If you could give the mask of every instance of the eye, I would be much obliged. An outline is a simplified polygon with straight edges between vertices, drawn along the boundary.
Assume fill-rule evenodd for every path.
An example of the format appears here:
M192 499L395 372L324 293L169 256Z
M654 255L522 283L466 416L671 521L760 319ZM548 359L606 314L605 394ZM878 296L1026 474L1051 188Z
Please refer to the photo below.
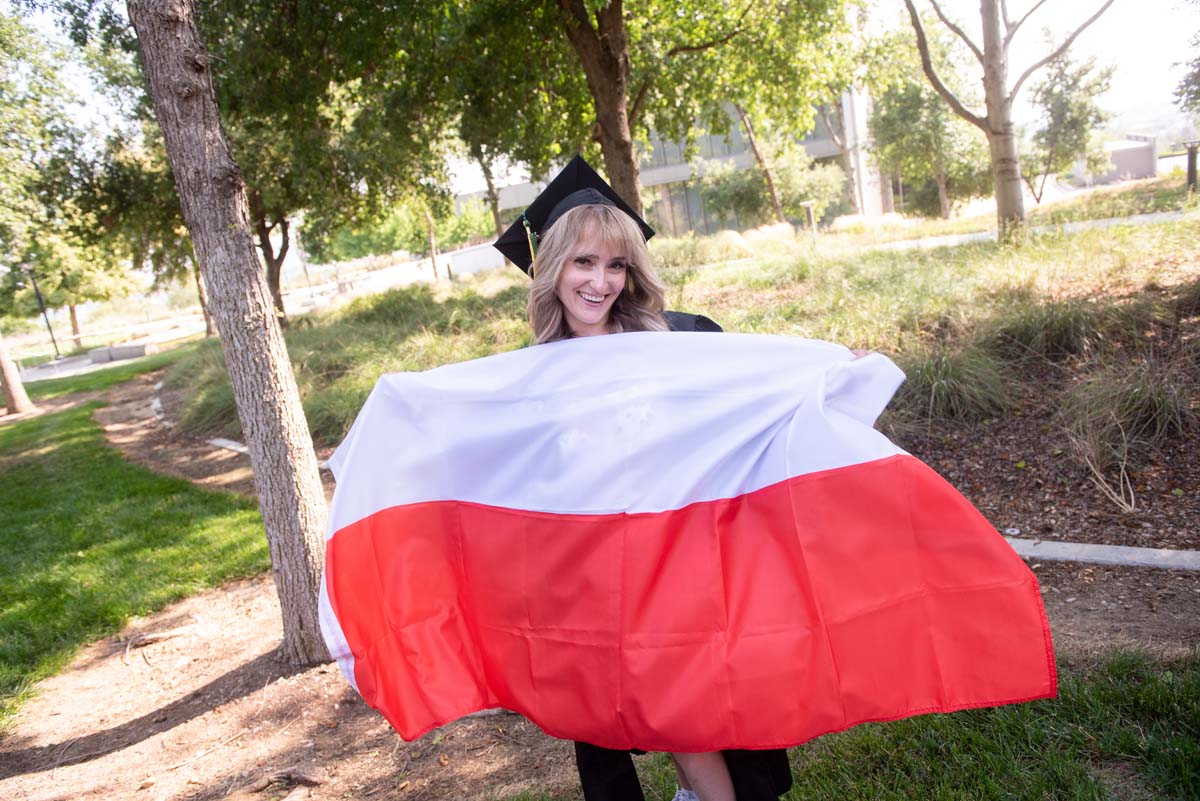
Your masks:
M610 270L619 271L625 270L627 266L626 262L617 260L617 261L610 262L608 266Z
M575 257L574 262L576 264L585 266L591 264L591 259L587 256L582 255Z

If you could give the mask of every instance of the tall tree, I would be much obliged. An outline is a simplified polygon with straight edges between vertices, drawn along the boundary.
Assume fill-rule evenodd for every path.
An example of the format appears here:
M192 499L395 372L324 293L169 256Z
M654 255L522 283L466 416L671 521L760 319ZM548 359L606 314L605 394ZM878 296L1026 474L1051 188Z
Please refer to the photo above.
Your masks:
M1109 119L1110 115L1098 106L1096 99L1108 91L1114 68L1097 69L1094 58L1076 63L1065 53L1048 65L1046 74L1032 89L1032 101L1040 116L1038 128L1033 132L1030 151L1022 156L1022 171L1023 177L1036 203L1040 204L1048 176L1068 169L1079 159L1086 159L1089 172L1097 173L1108 160L1107 155L1095 147L1094 129Z
M638 159L633 145L636 135L652 127L666 137L692 140L698 119L718 128L726 115L722 104L735 100L747 104L756 94L750 90L732 97L725 91L729 83L714 81L714 66L761 64L764 68L745 73L753 81L768 72L772 79L757 86L790 92L788 104L774 109L809 115L813 82L825 58L810 59L803 56L846 26L846 2L839 0L778 1L759 3L715 4L699 1L640 4L636 10L626 10L622 0L592 3L581 0L557 0L562 29L578 58L589 87L595 115L594 137L598 140L610 182L635 209L640 210ZM774 31L776 36L756 36L753 32Z
M68 307L76 346L81 345L77 303L113 297L128 285L127 271L100 248L92 247L78 236L77 225L84 213L69 200L70 170L65 167L82 161L83 135L74 125L74 97L58 76L66 54L58 53L14 17L0 16L0 48L5 66L0 68L0 113L4 130L0 144L0 246L0 264L8 269L0 274L0 314L30 316L38 313L40 305L32 285L36 279L47 307Z
M452 111L457 117L457 133L469 158L479 166L487 185L487 200L498 235L507 227L500 215L495 173L501 163L525 165L534 178L544 176L556 162L588 146L592 131L591 101L586 82L564 37L546 35L558 26L558 9L539 0L473 0L455 4L438 62L427 57L424 62L431 73L449 76L447 88Z
M445 2L381 4L280 4L259 0L215 0L198 8L197 25L211 46L213 79L234 156L244 165L253 230L280 323L287 325L281 285L282 267L291 243L293 218L303 210L308 221L327 230L364 213L377 211L417 182L443 171L448 114L442 80L408 80L415 66L440 49L438 35L447 9ZM96 35L113 46L136 51L112 0L79 3L59 0L81 44Z
M897 175L908 185L920 186L930 181L935 189L937 214L949 219L954 201L986 192L980 185L981 176L988 184L988 153L973 128L954 115L925 82L907 82L887 89L875 98L873 111L869 121L874 158L883 173Z
M924 25L913 0L904 0L916 38L924 73L936 91L958 115L982 131L987 138L990 152L999 235L1003 239L1010 239L1023 225L1025 216L1017 135L1012 119L1012 106L1021 87L1032 74L1064 53L1079 35L1108 9L1114 0L1105 0L1100 7L1047 54L1024 70L1009 86L1009 49L1014 38L1026 22L1047 0L1038 0L1016 21L1009 17L1007 0L980 0L982 47L976 43L960 25L948 17L937 0L928 0L941 23L967 46L982 70L986 111L973 110L946 84L933 63Z
M1193 58L1187 66L1187 72L1176 89L1175 94L1176 101L1181 108L1200 115L1200 31L1192 37L1191 45L1194 52ZM1196 5L1200 6L1200 0L1192 0Z
M0 10L0 267L15 268L14 261L31 242L30 229L45 213L34 188L40 171L51 157L58 142L71 133L67 106L71 99L55 67L55 55L36 33L15 16Z
M705 94L701 117L711 131L721 132L728 118L726 107L732 104L765 183L777 220L784 221L786 215L767 152L781 152L781 148L760 146L758 127L780 141L801 138L814 129L819 107L828 100L831 87L849 85L854 65L850 60L860 23L850 8L842 8L840 16L828 16L828 7L800 5L757 19L740 35L737 43L696 53L692 59L707 62L708 74L695 70L703 85L712 87Z
M211 297L241 424L247 440L283 616L283 656L293 663L310 664L328 659L318 624L317 603L326 516L325 504L312 443L269 290L255 253L245 182L229 148L218 111L211 70L212 59L199 36L192 0L129 0L128 12L135 31L149 90L178 188L180 202Z
M920 207L923 212L949 218L954 201L986 193L988 178L988 154L975 129L951 110L925 79L910 33L897 31L890 35L890 50L895 54L889 75L877 85L868 125L872 142L872 157L883 173L899 176L905 184L918 187L932 185L933 208ZM930 37L929 48L938 72L957 95L970 98L970 90L959 79L963 60L951 41L935 29Z

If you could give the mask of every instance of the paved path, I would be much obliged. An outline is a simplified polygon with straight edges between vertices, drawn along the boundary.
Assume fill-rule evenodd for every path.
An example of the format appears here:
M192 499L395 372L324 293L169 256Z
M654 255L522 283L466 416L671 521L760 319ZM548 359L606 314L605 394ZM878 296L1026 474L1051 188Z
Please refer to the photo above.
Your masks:
M1061 224L1029 226L1030 234L1071 233L1089 229L1102 229L1116 226L1150 224L1169 222L1184 219L1188 214L1181 211L1170 211L1121 217L1079 221ZM995 241L996 231L983 231L979 232L929 237L925 238L864 245L862 249L891 250L933 249L978 242Z

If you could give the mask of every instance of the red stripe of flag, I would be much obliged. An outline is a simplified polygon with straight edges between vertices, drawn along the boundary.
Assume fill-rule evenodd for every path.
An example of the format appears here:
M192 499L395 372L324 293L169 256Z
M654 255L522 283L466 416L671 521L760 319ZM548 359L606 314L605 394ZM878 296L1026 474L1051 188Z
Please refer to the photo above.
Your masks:
M478 709L500 706L521 712L551 735L617 748L682 751L791 746L862 722L1052 697L1057 687L1050 634L1035 577L984 518L934 472L911 456L902 455L792 478L736 498L697 503L678 510L646 514L568 515L533 512L451 501L419 503L385 509L338 530L327 545L327 592L352 652L358 690L408 740Z

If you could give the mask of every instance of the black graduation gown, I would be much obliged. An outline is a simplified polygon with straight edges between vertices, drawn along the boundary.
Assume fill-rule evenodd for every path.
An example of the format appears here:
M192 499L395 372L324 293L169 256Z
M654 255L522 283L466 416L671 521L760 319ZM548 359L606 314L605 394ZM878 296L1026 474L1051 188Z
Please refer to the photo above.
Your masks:
M644 796L629 751L609 749L577 741L575 745L576 761L586 801L644 801ZM792 777L786 751L782 749L769 750L728 750L723 752L738 801L775 801L792 786ZM705 316L666 311L664 317L671 331L720 332L724 329Z

